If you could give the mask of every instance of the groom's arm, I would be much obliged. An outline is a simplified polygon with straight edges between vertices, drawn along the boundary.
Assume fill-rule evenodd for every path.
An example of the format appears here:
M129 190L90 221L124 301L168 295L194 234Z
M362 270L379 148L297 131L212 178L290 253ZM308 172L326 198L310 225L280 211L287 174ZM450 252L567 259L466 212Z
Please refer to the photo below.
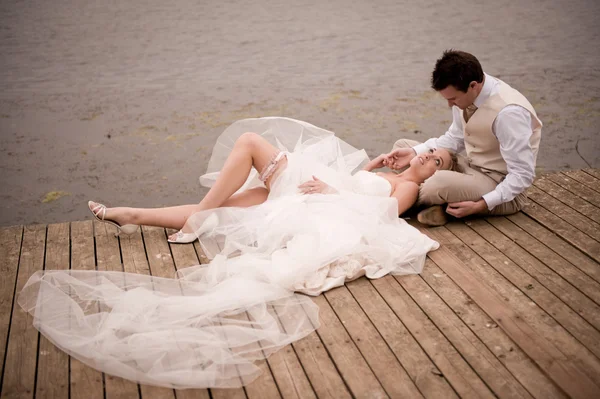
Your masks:
M489 210L503 203L509 202L530 187L535 177L535 157L530 144L530 139L533 133L531 115L527 109L514 105L505 107L498 115L492 129L500 144L500 152L507 165L507 176L494 190L483 196Z
M462 111L458 107L454 106L452 109L453 121L446 133L438 138L433 138L428 140L424 143L413 147L413 150L418 154L426 152L430 149L445 148L453 151L456 153L463 151L465 147L463 130L460 112Z

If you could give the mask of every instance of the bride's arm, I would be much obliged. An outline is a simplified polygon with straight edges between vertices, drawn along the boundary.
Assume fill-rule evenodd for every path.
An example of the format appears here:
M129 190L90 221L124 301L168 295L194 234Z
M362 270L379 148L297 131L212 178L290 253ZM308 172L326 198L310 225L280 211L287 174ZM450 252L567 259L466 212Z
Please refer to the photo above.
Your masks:
M405 182L397 185L395 191L390 195L398 201L398 215L401 215L415 204L417 200L419 191L419 185L415 183L411 182Z
M382 154L376 158L372 160L363 167L363 170L371 172L372 170L382 168L385 166L384 163L384 159L386 159L386 154Z

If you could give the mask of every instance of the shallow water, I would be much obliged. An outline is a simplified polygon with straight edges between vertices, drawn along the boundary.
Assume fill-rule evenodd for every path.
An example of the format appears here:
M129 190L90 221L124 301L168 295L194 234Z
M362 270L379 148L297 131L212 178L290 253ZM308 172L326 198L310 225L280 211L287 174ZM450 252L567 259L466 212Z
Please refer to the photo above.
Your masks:
M96 199L114 205L157 206L197 202L204 192L196 180L204 171L216 136L231 122L246 117L281 115L301 119L329 129L373 156L388 150L396 139L406 137L422 140L444 132L452 116L440 96L429 89L429 75L435 61L445 48L459 48L476 54L486 70L522 91L531 100L545 125L538 163L538 171L600 166L598 130L600 123L600 55L598 49L600 4L596 1L429 1L425 2L391 1L228 1L218 2L182 0L172 4L154 0L96 2L90 0L0 1L0 185L0 225L86 219L85 199ZM62 197L44 202L47 192L65 192Z

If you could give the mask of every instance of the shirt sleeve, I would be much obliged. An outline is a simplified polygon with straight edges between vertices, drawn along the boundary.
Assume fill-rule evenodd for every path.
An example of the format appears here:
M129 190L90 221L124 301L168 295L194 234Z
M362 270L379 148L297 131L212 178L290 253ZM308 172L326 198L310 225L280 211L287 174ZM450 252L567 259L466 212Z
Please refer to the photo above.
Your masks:
M500 144L500 152L507 165L507 176L494 190L482 196L490 210L503 203L511 201L519 194L525 191L532 183L535 176L535 158L530 143L530 139L533 133L531 122L531 114L523 107L516 105L510 105L501 110L493 124L492 129Z
M418 154L426 152L430 149L441 148L445 148L458 153L465 149L463 127L459 108L455 106L452 109L453 121L446 133L442 136L438 138L433 138L428 140L424 143L413 147L417 155Z

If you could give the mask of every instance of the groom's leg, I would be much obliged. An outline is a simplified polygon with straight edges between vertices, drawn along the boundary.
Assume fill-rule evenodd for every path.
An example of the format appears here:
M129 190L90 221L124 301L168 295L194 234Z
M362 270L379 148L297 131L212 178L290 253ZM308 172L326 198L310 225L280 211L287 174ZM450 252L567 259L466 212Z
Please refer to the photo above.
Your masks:
M466 168L463 173L445 170L438 171L421 185L418 200L418 205L428 206L465 201L477 201L485 194L495 189L497 183L492 179L486 175L471 168Z
M407 139L399 139L394 143L393 148L393 149L400 148L411 148L422 143L415 140Z
M470 167L464 167L464 173L442 170L437 172L430 178L421 185L419 194L418 205L427 206L440 205L448 203L464 201L477 201L484 195L495 189L498 183L488 175ZM494 208L489 214L494 215L503 215L515 213L521 209L525 202L525 195L521 194L512 201L500 205Z

